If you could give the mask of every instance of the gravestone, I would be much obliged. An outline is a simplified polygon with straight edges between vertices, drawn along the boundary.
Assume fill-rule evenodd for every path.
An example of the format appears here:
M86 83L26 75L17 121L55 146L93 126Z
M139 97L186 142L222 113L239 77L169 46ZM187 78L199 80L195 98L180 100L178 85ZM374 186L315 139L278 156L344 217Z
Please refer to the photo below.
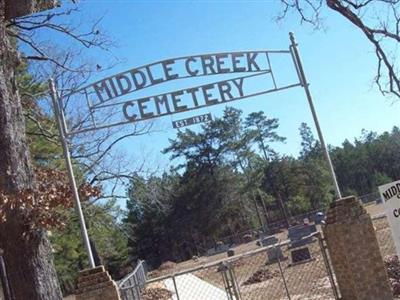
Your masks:
M251 242L253 240L253 236L250 234L245 234L242 239L243 239L244 242L247 243Z
M267 256L267 260L266 264L270 264L275 263L279 260L284 260L288 258L284 257L283 253L279 245L278 245L274 247L270 247L266 250ZM260 239L262 240L258 241L257 240L257 245L260 246L266 247L271 246L277 244L279 240L274 236L268 236L266 237Z
M316 212L315 219L315 224L321 224L325 219L325 214L322 212L318 212L317 214Z
M226 252L231 248L233 244L228 245L224 244L208 249L206 253L207 256L210 256Z
M288 236L290 240L290 246L291 248L300 247L310 243L313 241L313 237L310 237L311 234L317 231L316 225L300 224L302 225L297 225L289 227L288 230Z
M308 247L304 247L294 250L291 251L292 265L307 261L311 260L311 258L312 258Z
M257 241L257 245L259 246L263 246L264 247L273 245L277 243L278 243L278 239L274 236L266 236L268 237L263 237L259 240L261 241Z
M284 256L280 246L275 246L277 247L272 247L267 249L267 257L268 259L266 264L272 264L278 262L278 260L282 261L288 259Z

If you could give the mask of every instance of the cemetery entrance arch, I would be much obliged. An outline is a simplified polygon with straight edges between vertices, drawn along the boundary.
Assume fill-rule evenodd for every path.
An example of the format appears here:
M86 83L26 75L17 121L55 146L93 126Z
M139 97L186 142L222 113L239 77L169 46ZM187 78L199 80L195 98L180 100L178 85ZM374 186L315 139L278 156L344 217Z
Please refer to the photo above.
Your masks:
M143 121L226 103L298 87L302 87L306 95L326 161L327 161L337 198L341 198L340 190L320 126L293 33L290 33L290 44L289 49L281 50L265 50L218 53L181 57L160 61L132 69L103 79L74 91L66 96L59 97L54 81L49 81L55 114L57 121L70 181L74 196L76 209L79 217L83 239L88 254L90 266L95 266L73 172L68 144L68 139L79 134L131 123ZM206 76L214 76L223 74L237 74L237 77L160 94L142 97L133 99L129 97L131 93L162 84L169 81ZM281 85L277 80L270 61L270 55L281 55L291 60L296 74L296 81ZM177 128L204 121L210 118L210 114L206 114L176 121L172 125ZM66 120L70 112L78 110L84 121L76 125L70 125ZM263 77L268 79L269 85L251 84L252 81Z

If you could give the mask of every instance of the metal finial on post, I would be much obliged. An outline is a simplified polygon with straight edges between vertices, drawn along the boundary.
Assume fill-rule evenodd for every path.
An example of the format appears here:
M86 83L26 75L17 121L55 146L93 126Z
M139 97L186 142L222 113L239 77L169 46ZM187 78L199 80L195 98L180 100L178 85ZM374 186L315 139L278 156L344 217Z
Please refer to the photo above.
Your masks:
M289 32L290 42L291 40L292 45L295 44L296 44L295 37L294 38L294 33L293 32Z
M95 268L95 265L88 235L84 217L81 205L78 191L75 179L70 156L69 148L67 140L66 131L66 121L62 110L59 103L59 100L55 84L53 79L49 79L49 85L53 106L55 116L63 149L63 153L66 161L66 166L75 202L75 208L79 218L80 226L83 240L89 260L89 264L91 268Z
M328 164L330 173L334 187L337 199L342 198L339 186L337 181L336 176L327 147L326 146L315 108L313 102L311 94L304 71L297 46L296 40L293 32L290 32L289 35L291 43L290 47L291 53L301 85L302 85L305 91L310 108L312 115L317 131L317 132L325 158Z

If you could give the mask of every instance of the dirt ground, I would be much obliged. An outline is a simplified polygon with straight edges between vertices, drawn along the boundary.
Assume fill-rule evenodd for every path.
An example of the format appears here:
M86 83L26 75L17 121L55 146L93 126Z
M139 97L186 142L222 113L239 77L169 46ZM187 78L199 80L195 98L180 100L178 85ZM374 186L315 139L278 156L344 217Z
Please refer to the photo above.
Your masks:
M311 255L313 259L306 263L294 266L290 266L290 249L283 247L283 254L287 259L282 261L281 266L289 291L293 295L292 299L303 300L325 300L334 299L324 263L318 242L315 242L309 245ZM235 269L235 274L239 284L243 299L286 299L284 283L281 276L273 276L266 280L249 284L244 284L255 274L263 270L267 271L272 274L279 274L279 264L274 264L266 265L266 252L248 256L234 261ZM395 248L387 221L385 217L374 218L384 213L383 205L370 204L365 206L367 211L374 219L373 221L381 251L383 256L395 253ZM176 264L172 268L152 274L156 277L211 264L226 260L227 256L225 252L216 255L205 257L201 257L196 261L190 260ZM194 272L193 274L202 279L220 288L224 287L223 279L219 271L217 265ZM236 255L245 253L261 248L256 245L256 240L251 242L239 245L233 248ZM287 229L275 235L281 241L287 240ZM64 300L74 300L75 296L69 296ZM193 290L194 295L201 292Z
M383 204L376 204L372 203L372 204L365 205L365 208L367 211L371 216L372 217L380 215L384 213L384 208Z
M311 259L299 264L292 264L291 253L294 249L289 247L287 244L281 247L283 257L280 263L268 263L267 255L267 251L258 252L244 256L230 259L230 263L233 267L233 271L235 275L236 281L243 299L250 300L263 300L267 299L280 300L287 299L285 284L293 299L300 299L304 300L308 299L333 300L334 298L332 289L319 244L316 238L313 242L307 245L311 255ZM213 265L194 272L192 274L205 281L222 290L225 290L225 282L223 274L220 270L219 266ZM184 283L181 285L177 285L178 293L180 289L191 289L191 299L201 299L201 290L196 290L196 286L188 286ZM242 246L239 250L253 248L248 244L255 244L254 248L260 248L253 242ZM175 266L174 271L185 266L194 264L186 262ZM179 275L175 278L179 283ZM219 258L225 255L218 255ZM262 276L262 274L267 274L267 276ZM217 260L213 256L212 259Z
M291 250L286 246L282 246L283 254L287 259L282 261L280 266L276 263L266 265L266 252L250 255L243 258L234 259L234 270L243 299L249 300L268 299L286 299L286 292L284 282L279 270L281 268L284 275L285 282L292 299L305 300L327 300L334 299L330 282L322 255L321 250L317 241L308 245L313 259L303 264L291 266ZM218 270L218 266L207 267L207 265L228 259L226 253L219 254L207 257L201 257L196 261L190 260L176 264L171 268L162 272L154 274L156 276L169 274L197 267L203 266L204 269L193 272L194 275L222 289L224 288L223 278ZM365 206L367 212L371 215L381 250L383 256L395 254L395 248L388 223L386 217L381 215L384 211L383 205L370 204ZM256 240L233 248L237 255L261 248L256 245ZM248 284L249 279L254 278L254 274L261 274L264 272L270 274L278 274L278 276L268 276L252 283ZM285 230L275 236L281 241L287 240L287 231ZM193 288L193 299L197 299L196 295L201 293Z
M170 273L177 272L197 267L216 262L223 260L227 258L226 252L210 256L205 256L199 257L197 261L191 260L186 261L176 264L173 269L166 270L162 272L156 272L153 277L158 277ZM235 251L235 255L242 254L260 248L256 244L256 240L248 243L242 244L231 248ZM370 204L365 206L368 213L373 217L384 213L384 209L382 204L377 205L375 204ZM282 230L281 232L275 235L279 241L284 241L288 239L288 234L287 230ZM318 225L318 230L322 230L321 229Z

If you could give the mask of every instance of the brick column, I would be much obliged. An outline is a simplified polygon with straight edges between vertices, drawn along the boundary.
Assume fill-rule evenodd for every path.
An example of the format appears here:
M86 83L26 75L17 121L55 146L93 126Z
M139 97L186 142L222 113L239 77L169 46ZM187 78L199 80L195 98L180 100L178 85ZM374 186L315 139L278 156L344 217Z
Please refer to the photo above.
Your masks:
M388 300L393 298L387 275L376 237L371 218L362 205L354 196L344 198L340 199L333 203L327 213L326 225L322 229L327 242L329 252L341 295L343 300Z
M82 271L80 273L77 284L78 288L76 291L76 300L120 300L118 289L115 282L111 278L107 271L106 272L103 266L100 266L95 268Z

